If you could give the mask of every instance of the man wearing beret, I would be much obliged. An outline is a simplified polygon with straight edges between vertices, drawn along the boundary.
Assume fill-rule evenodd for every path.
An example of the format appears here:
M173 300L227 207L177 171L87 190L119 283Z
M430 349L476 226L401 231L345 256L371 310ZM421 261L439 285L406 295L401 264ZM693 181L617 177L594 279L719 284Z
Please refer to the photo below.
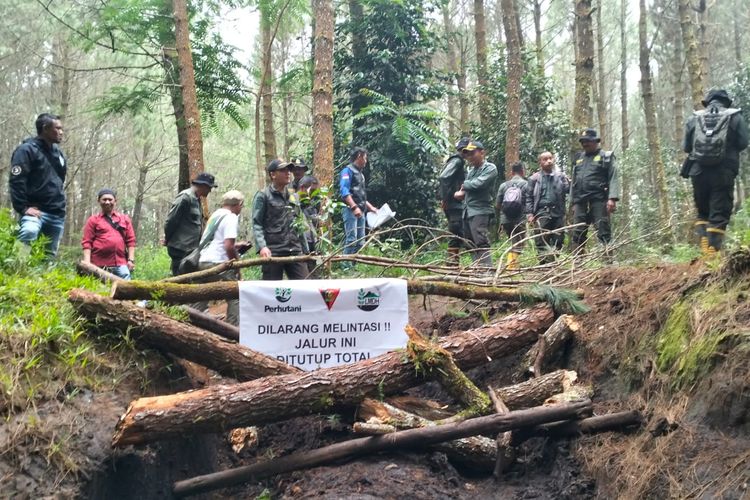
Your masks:
M253 202L252 222L256 248L262 258L294 256L307 254L306 243L303 234L305 227L298 196L288 186L291 179L291 171L293 164L280 159L270 161L266 168L271 182L266 188L256 193ZM288 279L306 279L308 272L307 265L303 262L288 262L262 264L262 280L282 280L285 272Z
M710 90L701 104L707 109L695 112L686 124L683 142L683 149L688 155L685 176L691 179L697 215L695 230L699 238L703 256L710 256L721 250L726 230L733 208L734 182L739 170L739 153L748 146L749 135L748 128L740 109L732 107L732 100L724 89Z
M595 129L589 128L584 130L579 139L582 149L575 157L572 171L571 190L571 196L573 207L574 224L582 224L572 229L571 239L576 251L582 252L585 246L589 224L594 224L599 242L604 244L608 259L610 255L608 246L612 237L610 221L610 214L616 210L616 204L620 197L620 184L614 156L611 151L603 151L600 146L600 139Z
M171 260L171 270L173 275L178 276L180 263L184 257L198 247L204 224L204 215L200 199L207 197L213 188L217 187L214 176L208 173L200 173L192 180L191 187L180 192L175 199L168 213L164 228L165 234L165 244Z
M83 250L83 262L90 263L124 279L129 280L135 265L135 254L136 240L131 220L126 214L115 211L116 201L116 191L105 187L98 192L97 198L101 211L88 219L84 227L81 243Z

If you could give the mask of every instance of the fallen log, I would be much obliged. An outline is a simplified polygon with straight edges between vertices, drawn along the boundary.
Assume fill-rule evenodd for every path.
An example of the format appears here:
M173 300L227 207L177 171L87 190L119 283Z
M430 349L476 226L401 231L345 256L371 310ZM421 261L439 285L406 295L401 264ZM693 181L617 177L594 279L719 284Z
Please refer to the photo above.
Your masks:
M216 334L222 337L238 342L240 334L238 327L226 322L220 320L208 314L191 307L186 306L185 309L187 313L190 323L198 327Z
M547 368L559 358L573 335L580 329L580 325L574 317L569 315L561 315L539 339L536 344L532 347L524 357L520 367L523 374L531 373L536 377L541 376Z
M590 417L580 420L556 422L517 430L513 432L512 446L517 446L529 439L538 437L561 438L624 429L642 425L642 418L640 412L632 410Z
M145 345L199 364L216 371L223 375L244 381L272 375L299 373L299 369L206 331L128 302L116 301L100 295L80 289L74 289L69 292L68 298L78 312L92 321L123 332L127 331L137 340Z
M212 386L201 390L164 396L138 399L131 403L117 425L112 446L123 446L171 438L188 433L216 432L233 428L279 421L293 417L320 412L327 412L336 407L349 407L358 404L369 395L391 395L423 382L402 352L391 352L363 362L318 370L306 373L269 377L241 384ZM547 307L538 307L505 317L500 322L446 337L440 343L441 347L450 352L459 368L466 369L485 363L493 357L510 354L532 343L553 321L553 311Z
M498 482L505 471L516 459L516 450L511 444L513 431L507 430L498 434L495 441L496 445L496 455L495 465L493 471L493 475ZM490 395L497 415L508 414L510 411L507 406L492 388L490 388Z
M593 406L589 400L552 407L543 407L513 412L503 415L494 415L479 417L453 424L407 430L386 435L355 439L314 450L296 453L269 461L196 477L174 483L173 494L178 497L188 496L267 477L290 471L313 467L338 460L375 453L391 449L422 447L437 443L485 433L495 433L523 427L534 426L547 422L580 418L591 412Z
M425 282L418 280L407 280L407 290L409 294L419 294L446 296L462 299L491 300L532 303L547 302L560 312L581 312L588 310L577 300L581 298L580 292L538 286L532 287L489 287L443 283ZM167 282L127 281L120 281L113 284L111 298L121 300L143 300L154 299L172 303L190 303L203 301L237 299L239 295L239 286L237 281L224 281L200 284L187 284Z
M97 277L102 283L111 283L124 280L120 277L88 262L78 261L75 266L79 275L87 275Z

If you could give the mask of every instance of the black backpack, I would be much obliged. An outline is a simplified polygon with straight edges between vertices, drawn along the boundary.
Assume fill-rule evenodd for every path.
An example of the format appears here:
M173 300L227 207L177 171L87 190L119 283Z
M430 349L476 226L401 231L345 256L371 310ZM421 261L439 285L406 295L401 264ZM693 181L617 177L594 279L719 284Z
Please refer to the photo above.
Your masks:
M741 110L736 108L725 108L711 104L709 108L694 113L696 118L691 157L702 166L715 166L720 164L724 159L726 155L728 137L729 123L732 116Z

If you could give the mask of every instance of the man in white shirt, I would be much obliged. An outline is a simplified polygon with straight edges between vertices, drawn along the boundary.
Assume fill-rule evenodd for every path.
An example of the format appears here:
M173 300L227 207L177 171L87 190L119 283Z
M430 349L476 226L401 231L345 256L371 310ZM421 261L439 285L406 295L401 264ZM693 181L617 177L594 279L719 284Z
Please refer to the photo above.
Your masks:
M201 248L199 263L199 270L207 269L227 261L236 259L248 248L249 244L236 241L239 227L239 215L244 205L244 195L236 190L230 190L222 196L222 206L211 215L207 223L201 238ZM227 281L235 281L240 279L239 269L231 269L206 278L203 282ZM226 300L227 304L226 321L236 326L239 324L239 300ZM197 309L204 311L208 308L208 302L202 302L195 305Z

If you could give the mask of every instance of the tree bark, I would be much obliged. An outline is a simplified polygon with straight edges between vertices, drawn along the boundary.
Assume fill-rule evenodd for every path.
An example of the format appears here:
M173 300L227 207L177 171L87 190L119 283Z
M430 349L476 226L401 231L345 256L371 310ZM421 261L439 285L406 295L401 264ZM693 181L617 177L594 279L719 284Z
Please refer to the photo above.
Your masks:
M200 112L198 106L193 63L189 35L189 24L186 0L173 0L176 48L179 65L181 92L184 109L185 123L187 135L187 149L189 176L193 178L204 171L203 148L201 129Z
M521 36L516 21L518 17L517 7L514 0L501 0L503 14L503 23L506 35L507 51L507 85L506 118L507 122L505 150L505 174L506 178L512 177L511 166L520 159L521 93L521 81L523 74L523 64L521 48L522 44Z
M473 0L474 11L475 31L476 58L477 64L477 80L479 87L478 109L480 117L481 133L486 135L490 129L489 116L486 112L489 106L489 100L486 90L489 80L488 76L487 57L487 49L484 0Z
M533 14L535 37L535 53L539 75L542 76L545 74L545 64L543 46L541 24L541 0L533 0Z
M671 217L671 212L667 190L664 162L661 153L661 145L656 120L656 109L650 67L650 51L647 38L647 12L644 0L639 0L640 13L639 22L639 59L641 75L641 89L646 125L646 132L651 162L651 167L654 171L655 185L658 201L660 220L667 223ZM670 232L669 241L673 240L673 236Z
M602 149L612 149L604 146L613 144L609 133L608 106L607 78L605 72L604 48L602 19L603 1L597 0L596 15L596 36L597 58L596 62L598 91L597 96L597 113Z
M413 366L400 352L391 352L360 363L323 369L302 374L281 375L233 385L213 386L202 390L159 397L142 398L132 402L118 424L113 440L113 446L122 446L175 437L187 433L215 432L233 428L279 421L294 417L358 404L370 395L389 395L422 383ZM458 366L464 370L484 363L493 357L510 354L529 344L552 323L553 316L550 308L537 308L508 316L500 322L444 338L440 346L450 352Z
M203 312L191 307L183 307L187 313L190 323L195 326L204 330L214 333L219 336L239 343L240 333L238 327L224 321L218 319L209 314Z
M581 418L592 410L591 401L585 401L553 407L544 407L518 411L503 415L493 415L472 419L456 424L424 428L412 429L386 435L361 438L339 443L315 450L301 452L266 462L197 477L175 483L173 493L178 497L200 493L303 468L308 468L343 459L375 453L390 449L421 448L437 443L485 433L495 433L518 428L539 425L548 422Z
M575 0L575 27L576 53L575 92L572 125L574 132L571 145L571 160L580 148L578 138L581 130L590 126L592 119L591 94L592 88L594 64L594 45L591 16L592 12L591 4L593 0Z
M449 129L448 133L450 138L453 139L457 137L459 133L460 123L457 125L454 119L456 115L456 99L453 93L453 83L457 80L459 73L454 28L453 28L451 12L451 1L442 2L441 9L445 41L445 53L447 61L448 70L450 74L450 91L447 98L449 122L448 123Z
M273 45L272 26L272 22L266 9L261 9L261 23L262 45L263 50L262 55L262 69L260 91L262 115L263 119L263 140L264 162L268 163L277 157L276 150L276 142L273 112L273 94L272 83L273 79L272 62L272 51Z
M580 325L572 316L566 315L561 315L540 338L537 344L532 347L525 356L521 364L521 371L525 374L531 371L535 377L541 376L546 368L554 358L558 357L565 348L572 335L580 329Z
M334 165L333 113L333 60L334 34L334 16L332 0L313 0L313 6L315 19L314 34L314 77L312 93L313 99L313 168L321 186L332 186Z
M235 299L239 298L239 285L237 281L207 283L203 284L181 284L162 282L119 281L113 285L111 298L121 300L149 300L158 295L158 299L170 303L189 303L202 301ZM448 296L462 299L491 300L544 302L546 298L543 290L538 289L489 287L433 282L424 282L417 280L407 280L407 289L409 294L418 294Z
M79 313L98 324L123 332L127 332L143 344L156 349L202 365L218 372L223 375L244 381L274 375L300 373L299 369L194 326L176 320L131 303L115 301L94 293L79 289L69 291L69 300Z
M690 79L691 95L692 104L694 110L702 109L701 102L704 96L703 77L703 68L702 68L700 51L695 33L692 11L690 4L690 0L678 0L678 9L684 49L686 54L688 71Z
M620 89L621 119L621 149L624 154L629 148L628 100L627 69L628 65L626 32L627 10L627 0L620 0ZM621 176L622 198L621 197L622 212L621 216L623 222L622 227L629 232L630 228L630 174L623 169Z

